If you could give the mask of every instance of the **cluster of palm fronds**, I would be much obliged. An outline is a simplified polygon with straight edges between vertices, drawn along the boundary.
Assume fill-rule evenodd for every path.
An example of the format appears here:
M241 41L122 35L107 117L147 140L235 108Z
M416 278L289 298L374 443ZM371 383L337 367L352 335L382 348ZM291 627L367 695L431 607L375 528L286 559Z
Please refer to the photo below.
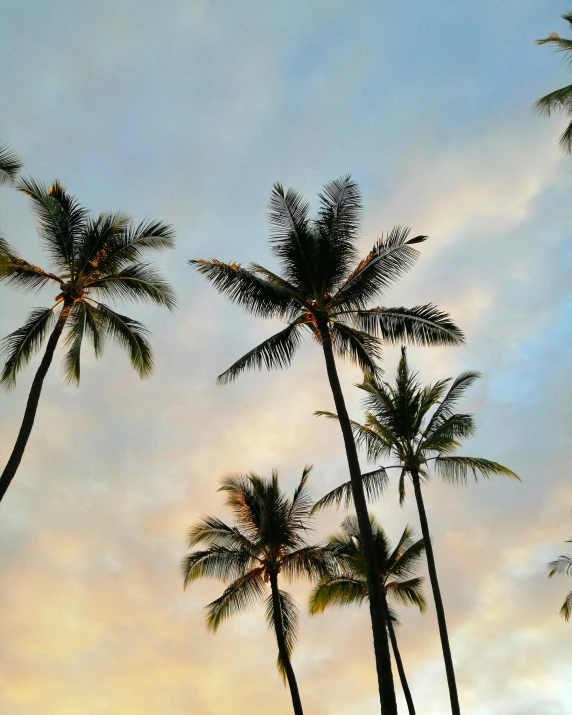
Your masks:
M183 561L184 586L202 577L220 578L227 585L222 595L207 606L207 626L214 632L226 618L264 600L267 621L277 637L279 669L289 686L295 715L302 715L301 698L290 658L298 635L298 608L291 595L279 587L279 581L305 577L313 583L308 610L314 615L331 606L368 603L382 714L397 715L392 666L392 653L410 713L415 710L395 632L397 604L426 608L419 568L424 554L434 601L453 715L461 713L443 602L423 495L425 486L434 474L455 485L471 477L518 476L498 462L456 454L461 442L475 432L473 416L456 411L458 400L479 375L472 372L424 386L409 366L404 346L394 383L384 382L380 364L384 345L453 346L464 343L463 334L449 315L430 303L409 308L372 305L372 301L382 295L416 263L424 236L410 237L409 229L398 226L378 240L362 260L357 250L362 206L358 187L348 175L325 185L316 217L310 217L308 202L297 192L275 183L269 203L270 240L279 268L274 272L255 263L246 266L214 259L189 261L223 295L257 317L282 319L287 325L232 364L218 379L223 385L251 368L288 368L306 334L321 349L336 411L316 412L338 423L346 451L349 479L314 503L308 491L309 466L291 499L281 491L276 471L268 480L253 473L227 476L220 487L234 516L234 526L207 515L189 530L189 553ZM36 372L15 446L0 479L0 500L14 478L30 437L44 381L60 339L64 349L64 379L79 384L83 338L87 337L99 357L107 340L117 341L128 353L132 366L142 378L152 372L153 358L147 330L140 322L115 311L105 300L144 300L173 310L176 293L154 265L144 260L149 252L174 247L173 228L157 220L137 224L122 213L90 214L57 180L48 187L29 178L18 178L22 164L12 152L0 147L0 183L12 183L29 198L38 221L40 237L51 262L48 271L26 261L0 235L0 282L32 292L54 284L58 292L50 307L34 308L25 323L6 337L2 345L5 359L0 382L12 388L20 371L45 343L45 350ZM408 525L394 548L367 505L383 495L394 473L401 504L410 480L418 509L422 539L416 540ZM350 420L337 368L337 359L348 359L363 371L364 421ZM329 506L352 508L356 514L343 520L340 532L321 544L308 540L315 513ZM550 564L550 574L572 572L572 560L569 554ZM375 467L370 471L361 470L359 449ZM561 610L567 620L572 612L572 593Z

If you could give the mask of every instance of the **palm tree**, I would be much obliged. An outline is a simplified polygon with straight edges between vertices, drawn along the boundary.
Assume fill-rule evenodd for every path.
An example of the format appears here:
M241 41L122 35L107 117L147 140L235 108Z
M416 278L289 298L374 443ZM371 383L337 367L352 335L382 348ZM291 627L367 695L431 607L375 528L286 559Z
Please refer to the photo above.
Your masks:
M551 578L557 574L562 574L572 576L572 554L565 554L548 564L549 572L548 577ZM567 621L572 617L572 590L567 596L560 611L561 616ZM566 543L572 543L571 539Z
M409 229L397 226L385 237L378 239L367 256L358 261L357 244L361 213L361 197L357 185L347 176L327 184L321 194L317 219L310 219L308 202L292 188L286 192L279 183L274 184L269 206L270 243L282 271L279 275L255 263L245 267L233 262L200 259L189 262L214 285L216 290L258 317L279 318L288 322L286 327L249 351L218 377L218 382L223 384L235 379L244 370L264 367L268 369L288 367L301 343L303 331L307 331L323 350L327 373L342 431L366 565L374 647L382 711L384 715L396 715L397 711L386 628L386 606L377 576L375 554L358 456L336 366L335 355L349 359L367 371L377 372L375 361L381 357L382 341L428 345L456 345L463 341L462 333L446 315L431 304L407 308L368 307L371 300L389 287L413 265L418 255L413 245L426 239L425 235L409 238Z
M320 579L310 597L309 608L311 616L321 612L333 605L343 606L356 604L360 605L368 599L367 579L358 524L355 517L348 517L342 522L341 532L330 537L328 544L338 557L339 567ZM386 596L394 601L403 605L416 605L422 613L426 605L421 586L423 579L416 575L424 550L423 539L414 541L411 528L406 526L397 544L393 549L384 531L371 514L370 522L374 540L380 581ZM387 622L388 633L402 686L410 715L415 715L415 709L397 642L394 626L398 621L392 612Z
M569 116L572 116L572 85L568 85L549 93L540 99L535 103L535 107L539 114L549 117L553 111L557 110ZM556 32L552 32L547 37L537 40L536 44L540 45L549 44L554 46L557 51L563 53L563 59L568 62L572 62L572 40L568 39L562 38ZM567 127L561 136L559 143L562 149L568 153L572 153L572 121L570 121ZM572 13L565 13L560 16L565 20L572 24Z
M400 470L399 489L401 504L405 497L405 476L409 475L413 485L427 557L428 568L435 604L453 715L460 715L460 708L443 604L421 487L430 477L429 467L432 462L435 470L445 481L455 484L465 483L468 477L502 475L519 479L514 472L495 462L486 459L454 455L462 439L471 436L476 429L471 415L454 413L455 406L462 394L480 375L475 372L465 372L452 381L448 378L422 388L416 373L410 372L405 351L403 347L394 385L377 381L375 377L367 377L359 387L367 393L365 404L367 413L365 424L352 422L356 442L366 448L369 459L389 458L397 463L392 467ZM387 467L381 467L364 477L364 488L370 497L377 497L387 483ZM349 482L335 489L317 502L314 508L319 509L332 504L349 503L353 493ZM338 416L328 412L318 414L338 420Z
M63 364L65 379L79 385L81 348L85 334L91 339L96 356L100 357L106 339L112 339L127 351L133 367L142 378L148 376L153 370L153 358L147 330L140 322L112 310L100 298L146 300L173 310L175 303L174 291L154 266L141 260L148 251L170 248L174 245L174 231L164 222L150 221L135 225L129 217L120 213L107 213L92 217L58 181L47 187L30 179L20 179L18 189L30 197L39 223L39 233L52 264L51 270L45 270L22 259L10 248L7 268L0 275L0 280L25 290L36 291L49 284L57 284L59 291L50 308L34 308L24 324L5 338L2 346L6 359L0 377L0 382L9 388L13 387L19 372L47 339L46 349L33 381L20 430L14 448L0 479L0 501L4 495L17 471L32 429L44 380L52 361L57 343L64 332L65 355Z
M0 185L11 184L15 179L22 167L21 161L7 146L0 145ZM9 246L3 235L0 232L0 276L5 269L8 263Z
M311 514L312 500L307 485L311 467L307 465L292 498L288 498L280 489L277 470L273 471L270 479L265 479L253 473L232 475L225 477L219 490L226 493L226 504L233 512L236 526L230 526L213 516L204 516L189 530L188 543L189 548L205 543L206 549L192 552L183 559L182 566L185 587L195 580L206 577L217 578L229 583L222 595L206 606L207 628L214 633L224 620L247 609L265 599L267 624L275 632L278 648L277 668L289 686L295 715L302 715L303 711L291 659L298 632L298 609L291 595L279 588L279 574L291 581L300 577L316 578L324 575L331 561L330 550L319 545L308 545L305 536L311 528Z

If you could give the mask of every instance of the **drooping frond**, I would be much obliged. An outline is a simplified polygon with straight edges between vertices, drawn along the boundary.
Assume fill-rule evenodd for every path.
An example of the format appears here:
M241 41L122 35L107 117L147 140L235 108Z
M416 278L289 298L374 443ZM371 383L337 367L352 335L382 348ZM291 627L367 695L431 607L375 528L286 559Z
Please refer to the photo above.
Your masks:
M277 620L274 611L274 602L271 594L266 601L266 619L268 628L276 632L276 620L282 623L281 624L288 658L291 658L292 653L298 637L298 609L294 600L290 594L278 589L278 598L280 611ZM277 661L277 668L286 683L286 673L283 661L279 653Z
M300 346L302 338L300 328L305 320L301 318L291 323L284 329L266 340L248 352L217 378L217 384L226 384L234 380L245 370L260 369L264 366L267 370L288 368L297 350Z
M423 578L415 577L410 579L402 581L391 581L386 585L388 597L392 597L396 602L406 606L411 605L417 606L422 614L426 608L426 601L422 591Z
M74 303L66 323L66 333L64 341L64 348L66 351L63 362L63 375L65 382L79 385L81 374L80 360L82 343L84 335L86 331L87 315L84 302Z
M176 307L176 295L174 289L158 270L152 264L144 263L136 263L125 268L117 273L107 275L101 278L87 281L85 285L90 291L95 291L96 295L113 299L125 299L135 301L148 301L172 310Z
M424 240L426 236L418 236L408 240L410 229L406 227L395 226L387 236L379 238L370 252L358 265L348 277L335 295L332 303L340 308L364 310L368 302L386 290L411 268L417 260L419 252L411 246Z
M434 460L436 470L443 479L451 483L456 484L465 483L471 474L477 482L479 475L485 478L489 478L493 476L504 476L520 480L519 476L511 470L496 462L481 458L477 458L461 456L444 456L438 457Z
M221 623L236 614L241 613L261 602L267 591L263 578L263 568L256 568L239 577L228 586L220 597L206 606L206 620L208 629L212 632L216 632Z
M6 283L22 289L32 291L41 289L49 282L61 283L62 279L56 275L45 271L39 267L29 263L15 255L7 248L2 270L0 270L0 281L2 280ZM0 246L0 253L3 247Z
M256 553L256 547L250 540L235 527L226 524L215 516L203 516L192 526L188 533L188 547L191 548L199 544L206 544L221 547L246 549L250 549L252 553Z
M570 122L565 130L560 137L559 141L559 145L564 152L568 153L572 153L572 122Z
M15 180L22 167L22 163L18 156L14 152L4 145L0 145L0 185L11 183Z
M572 576L572 554L564 554L557 559L553 561L548 564L549 572L548 577L552 578L555 574Z
M400 345L404 343L421 346L458 345L464 343L464 337L462 332L452 321L448 315L431 304L409 308L376 308L368 310L358 310L352 316L359 328L374 335L379 336L391 344Z
M4 338L1 347L1 352L5 357L5 361L0 378L0 382L10 389L15 385L16 377L19 372L28 362L41 346L46 336L53 326L55 319L53 308L35 308L30 313L27 320L21 327Z
M351 482L349 481L337 487L328 493L314 504L312 511L313 513L331 506L348 508L353 502L353 495ZM388 476L385 468L380 468L369 472L362 474L362 482L366 497L370 501L378 500L388 484Z
M572 111L572 85L568 85L549 93L538 100L534 105L537 112L543 116L550 117L553 111L557 110L569 115Z
M68 194L65 188L57 181L48 187L30 178L20 178L16 187L31 198L34 211L39 221L39 233L50 256L56 265L58 272L64 268L72 279L74 275L76 250L87 219L87 211L77 201L74 197Z
M293 311L297 309L297 302L293 297L293 291L280 286L256 274L255 270L249 270L234 262L224 263L215 259L208 260L198 259L187 262L201 274L205 276L219 293L226 296L230 301L239 305L253 315L266 318L291 316Z
M286 279L306 295L315 295L317 288L315 282L314 269L316 262L316 239L310 225L308 215L309 205L302 195L290 188L286 193L280 183L275 183L270 198L268 212L268 217L270 225L270 239L274 253L278 258L283 269Z
M340 575L331 575L319 581L312 591L309 600L309 611L310 615L315 615L322 612L327 608L331 606L339 606L360 605L368 599L368 592L366 578L360 578L350 574L342 574Z
M287 554L282 559L282 572L290 582L300 577L306 577L314 579L323 576L333 564L334 559L332 551L327 547L320 545L314 545L303 547Z
M192 582L201 578L212 578L225 581L230 579L234 580L243 577L245 573L253 563L253 558L249 551L242 549L230 548L222 546L212 545L206 550L192 552L183 558L181 565L184 578L184 585L185 589Z
M348 359L359 367L364 373L377 374L379 370L375 360L381 360L382 355L381 342L379 339L366 332L357 330L339 321L335 321L331 325L332 344L335 352L338 356Z
M132 366L141 378L149 377L153 369L153 361L152 350L148 338L148 331L142 323L114 311L106 305L100 303L92 310L96 315L102 330L106 337L118 343L128 354Z
M356 257L356 244L362 210L361 196L359 188L349 174L327 184L320 195L320 208L314 226L316 233L317 249L316 282L322 292L331 292L345 276Z
M560 615L568 622L572 616L572 591L568 593L568 594L560 610Z

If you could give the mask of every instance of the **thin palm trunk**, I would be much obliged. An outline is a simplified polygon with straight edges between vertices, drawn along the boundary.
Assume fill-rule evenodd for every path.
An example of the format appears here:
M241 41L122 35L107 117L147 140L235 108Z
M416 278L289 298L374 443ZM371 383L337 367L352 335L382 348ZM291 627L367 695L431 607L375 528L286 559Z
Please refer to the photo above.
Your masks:
M448 634L443 603L439 586L434 556L421 489L418 470L412 470L411 473L424 541L430 580L435 603L439 630L451 703L451 708L453 715L461 715L456 682Z
M389 619L387 623L387 627L398 672L405 698L407 703L409 715L415 715L415 709L411 693L407 681L403 664L398 646L395 631L391 619Z
M303 711L297 683L287 650L284 634L281 607L278 590L278 579L276 573L270 573L270 581L273 605L273 618L279 652L285 671L291 695L292 702L295 715L303 715Z
M26 406L23 419L13 451L0 478L0 501L2 500L9 486L17 471L21 461L32 430L44 381L52 361L56 347L70 313L73 303L65 303L48 341L44 355L33 380Z
M373 539L357 451L354 440L350 421L336 367L328 326L325 320L318 325L321 336L328 376L344 441L350 475L354 504L362 542L362 547L366 568L375 657L382 715L397 715L397 707L386 626L389 616L379 579Z

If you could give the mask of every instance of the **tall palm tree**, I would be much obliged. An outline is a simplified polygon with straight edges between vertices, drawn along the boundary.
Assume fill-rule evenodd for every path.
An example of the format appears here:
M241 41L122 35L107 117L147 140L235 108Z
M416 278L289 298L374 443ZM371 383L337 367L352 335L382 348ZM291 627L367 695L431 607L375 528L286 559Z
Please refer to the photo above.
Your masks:
M447 379L422 387L416 374L410 371L404 347L401 356L394 385L379 381L373 376L367 377L359 387L367 393L365 403L367 415L365 424L352 422L356 442L365 447L370 460L386 458L396 461L393 467L400 470L399 491L401 504L405 496L405 478L408 474L413 485L427 557L428 569L436 610L453 715L461 714L444 610L421 486L429 480L431 463L436 473L446 481L454 484L465 483L468 477L501 475L519 479L514 472L498 463L486 459L454 455L462 439L471 436L476 429L472 415L455 413L456 404L463 393L480 375L475 372L465 372L453 380ZM387 467L383 466L364 477L364 488L371 497L378 496L387 483ZM352 500L352 493L350 482L335 489L316 503L315 509ZM328 412L319 414L338 420L338 416Z
M572 85L568 85L549 93L540 99L535 103L535 107L539 114L549 117L556 110L569 116L572 116ZM547 37L537 40L536 44L540 45L549 44L555 47L556 51L563 53L563 59L569 63L572 61L572 40L568 39L562 38L556 32L552 32ZM570 121L567 127L561 136L559 143L562 149L568 153L572 153L572 121ZM565 20L572 24L572 13L565 13L560 16Z
M0 144L0 185L12 184L22 167L22 163L18 156L11 151L8 147ZM0 232L0 276L8 264L9 246L4 236Z
M376 360L380 358L382 342L408 342L420 345L456 345L463 341L463 335L447 315L431 304L407 308L368 307L372 299L387 289L413 265L419 255L413 245L426 239L423 235L409 239L409 229L397 226L385 237L378 239L367 257L358 260L357 245L362 208L359 188L347 175L328 184L320 195L320 207L316 219L310 219L308 202L294 190L285 191L279 183L274 184L269 204L270 242L282 272L281 276L253 262L246 268L234 262L201 259L189 261L221 293L257 317L283 319L287 326L245 354L218 378L219 383L228 383L245 370L257 368L285 368L290 365L306 331L321 347L344 441L368 578L369 602L381 705L384 715L396 715L397 711L386 628L386 604L378 581L374 547L358 456L337 370L335 356L348 358L366 371L377 372Z
M85 334L91 339L96 356L100 357L106 339L114 340L127 351L133 367L142 378L148 376L153 370L153 358L147 330L140 322L112 310L102 299L146 300L173 310L176 294L154 265L141 260L148 251L174 247L173 229L163 222L151 221L135 225L128 216L120 213L108 213L91 216L58 181L48 187L29 179L20 179L18 189L30 197L39 225L39 233L52 264L51 269L45 270L22 259L10 248L7 268L0 275L5 283L30 291L36 291L49 284L58 285L58 292L50 308L34 308L24 324L5 338L2 347L6 359L0 377L0 382L9 388L13 387L19 372L47 339L45 351L33 381L15 446L0 479L0 501L4 495L17 471L32 429L44 380L53 358L57 343L64 332L64 375L68 382L79 384L81 347Z
M360 605L368 599L367 578L358 524L355 517L347 517L341 524L341 533L331 536L328 543L338 558L339 567L320 579L311 593L309 604L310 615L314 615L333 605L343 606L356 604ZM410 527L406 526L395 548L391 547L388 537L372 515L370 515L370 523L374 540L381 585L387 597L395 602L404 605L416 605L422 613L426 605L422 590L422 579L416 575L424 553L424 544L422 539L415 541ZM415 715L415 709L397 642L394 625L398 618L390 612L387 627L397 668L410 715Z
M279 487L278 474L275 469L270 479L265 479L253 473L226 476L219 490L226 493L226 503L234 514L235 526L230 526L213 516L203 516L189 531L188 548L204 543L207 548L192 552L183 559L182 566L185 587L195 580L206 577L217 578L229 583L222 595L206 607L207 628L214 633L224 620L247 609L265 599L267 624L275 632L278 648L277 668L289 686L295 715L303 715L302 705L291 659L298 632L298 609L291 595L279 588L279 575L284 576L289 581L302 577L316 578L324 575L331 561L328 548L307 544L306 536L311 527L312 499L307 485L311 467L307 466L291 499Z
M572 553L561 555L559 558L553 561L548 564L549 572L548 576L551 578L557 574L562 574L572 576ZM572 590L567 596L560 611L561 616L567 621L572 617ZM572 543L571 539L566 543Z

